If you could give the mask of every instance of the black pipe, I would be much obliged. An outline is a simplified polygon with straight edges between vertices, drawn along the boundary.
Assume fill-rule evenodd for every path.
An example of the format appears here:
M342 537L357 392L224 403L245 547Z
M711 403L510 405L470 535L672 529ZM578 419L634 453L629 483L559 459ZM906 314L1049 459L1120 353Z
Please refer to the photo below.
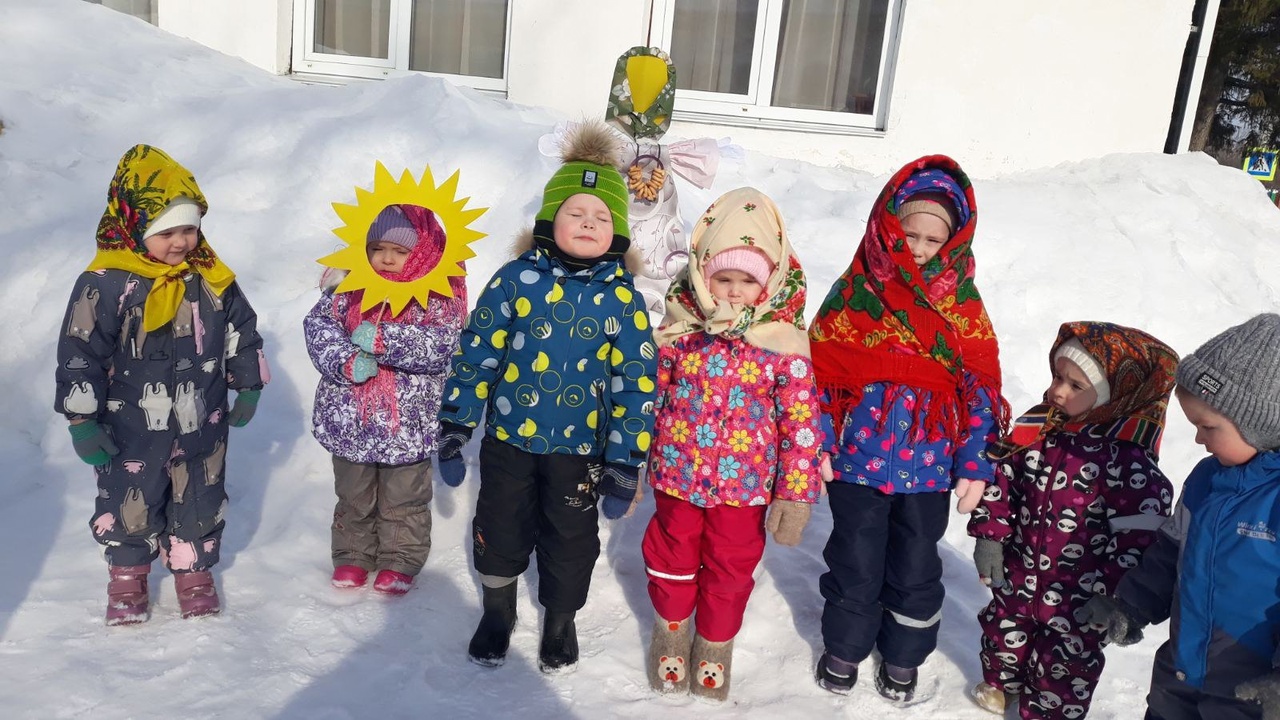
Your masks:
M1192 21L1182 61L1174 102L1169 129L1164 149L1166 154L1176 154L1182 133L1184 119L1191 91L1190 87L1195 70L1196 59L1207 12L1208 0L1196 0L1193 10Z

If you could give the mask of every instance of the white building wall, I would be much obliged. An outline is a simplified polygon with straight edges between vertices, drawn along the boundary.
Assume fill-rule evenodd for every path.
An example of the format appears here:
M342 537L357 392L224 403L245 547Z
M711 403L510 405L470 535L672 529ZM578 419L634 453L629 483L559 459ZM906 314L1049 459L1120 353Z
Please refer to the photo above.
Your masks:
M214 3L203 0L153 0L158 6L158 27L173 34L188 38L226 54L239 57L271 73L282 74L290 71L290 59L293 6L292 0L218 0Z
M827 165L840 164L885 173L922 154L938 152L954 155L971 173L984 176L1117 152L1162 151L1169 126L1173 99L1194 0L1074 0L1060 3L1009 0L906 0L885 131L856 135L799 130L792 131L680 122L678 101L671 137L727 136L747 148ZM647 43L650 0L512 0L507 96L514 102L554 107L571 118L603 116L615 58L629 47ZM159 0L161 27L276 72L287 72L291 39L293 0Z

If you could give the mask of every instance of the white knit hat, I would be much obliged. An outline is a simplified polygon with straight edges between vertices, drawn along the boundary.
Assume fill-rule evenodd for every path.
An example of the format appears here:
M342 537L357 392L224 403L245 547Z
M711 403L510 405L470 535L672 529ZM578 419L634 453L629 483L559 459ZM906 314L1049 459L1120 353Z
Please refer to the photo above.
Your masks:
M1107 403L1110 399L1110 384L1102 367L1093 356L1088 353L1078 339L1072 338L1060 345L1054 355L1054 359L1065 358L1078 366L1092 385L1097 395L1097 399L1092 407L1097 408Z
M194 226L199 229L201 221L201 208L195 200L184 196L180 196L173 199L162 212L149 222L143 236L144 240L158 233L175 228L185 226Z

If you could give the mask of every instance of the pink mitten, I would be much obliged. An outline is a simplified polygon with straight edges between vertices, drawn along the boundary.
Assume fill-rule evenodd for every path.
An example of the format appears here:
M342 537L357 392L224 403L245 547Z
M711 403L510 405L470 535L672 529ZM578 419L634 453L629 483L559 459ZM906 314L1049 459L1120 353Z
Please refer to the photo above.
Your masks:
M957 512L963 514L971 513L977 506L981 500L987 484L983 481L964 479L959 479L954 486L954 491L957 498Z

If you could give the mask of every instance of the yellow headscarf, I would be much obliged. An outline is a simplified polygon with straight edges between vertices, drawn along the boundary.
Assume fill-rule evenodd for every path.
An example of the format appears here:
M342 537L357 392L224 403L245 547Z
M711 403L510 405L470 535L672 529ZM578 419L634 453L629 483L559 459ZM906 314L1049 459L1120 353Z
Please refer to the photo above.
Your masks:
M97 230L97 254L86 270L118 269L154 280L144 307L144 330L151 332L171 322L181 304L184 292L184 277L189 271L199 274L214 293L220 297L236 276L216 255L200 231L197 245L183 263L173 266L154 260L147 254L143 237L147 225L177 197L187 197L198 203L202 217L209 207L191 173L161 150L147 145L137 145L126 152L119 162L108 193L108 201Z

